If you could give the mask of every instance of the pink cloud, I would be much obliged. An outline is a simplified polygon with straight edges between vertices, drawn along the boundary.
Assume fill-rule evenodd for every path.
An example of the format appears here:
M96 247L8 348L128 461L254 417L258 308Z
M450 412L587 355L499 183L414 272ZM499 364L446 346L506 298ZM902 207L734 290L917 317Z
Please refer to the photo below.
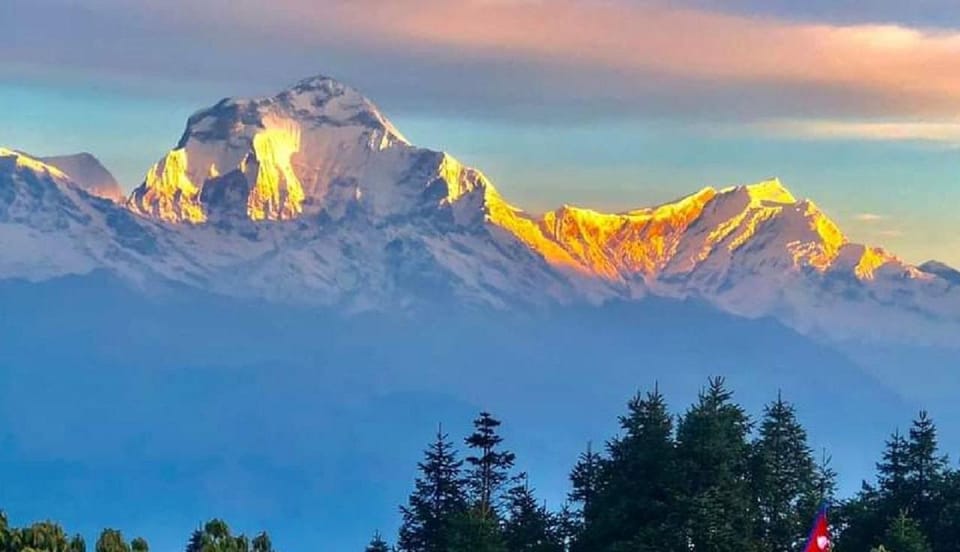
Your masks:
M864 95L882 95L900 115L953 112L960 101L960 32L932 31L897 26L857 25L846 26L803 24L780 19L737 16L699 10L673 8L654 2L555 0L549 1L469 0L458 2L415 0L328 2L328 8L314 11L316 4L287 0L290 8L305 22L345 29L348 36L363 28L362 38L407 48L447 49L470 56L531 60L548 65L598 65L627 73L654 72L682 77L723 81L781 83L850 89Z
M960 102L960 31L933 30L891 25L840 25L803 23L775 17L754 17L672 6L665 1L591 0L272 0L268 10L262 0L87 0L82 7L92 22L101 21L95 37L82 36L89 23L37 30L41 42L16 41L5 48L0 38L0 61L47 63L187 74L212 79L247 73L297 76L327 69L381 89L401 83L434 104L461 96L459 107L512 102L533 105L538 96L576 104L578 100L650 107L647 111L695 112L699 119L712 112L734 112L738 120L773 116L831 120L839 117L935 120L954 114ZM898 130L874 126L833 131L895 137ZM954 135L952 128L913 127L907 134ZM12 0L23 11L34 9L28 0ZM818 136L831 128L801 129ZM73 6L72 0L35 0Z

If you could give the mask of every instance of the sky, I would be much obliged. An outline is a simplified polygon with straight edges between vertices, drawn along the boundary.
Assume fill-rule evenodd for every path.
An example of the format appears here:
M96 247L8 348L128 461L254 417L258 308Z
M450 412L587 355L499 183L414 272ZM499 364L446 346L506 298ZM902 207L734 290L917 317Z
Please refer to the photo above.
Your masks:
M960 7L952 0L671 0L273 0L267 9L261 0L2 0L0 12L0 144L42 156L86 150L97 155L128 189L138 184L148 167L176 142L189 114L224 97L271 94L308 75L327 74L356 87L374 100L407 137L419 145L445 150L487 173L508 198L532 212L569 204L621 211L673 199L704 187L749 183L777 175L796 195L812 199L835 218L853 240L882 245L912 262L936 258L960 266L960 185Z

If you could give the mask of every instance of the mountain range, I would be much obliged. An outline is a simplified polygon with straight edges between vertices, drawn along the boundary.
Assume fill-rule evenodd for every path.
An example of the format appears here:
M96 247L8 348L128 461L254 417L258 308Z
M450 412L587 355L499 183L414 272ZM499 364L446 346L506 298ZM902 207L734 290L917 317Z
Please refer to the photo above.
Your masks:
M223 100L191 116L177 145L148 170L143 182L124 198L111 175L90 154L40 158L12 149L0 149L0 278L41 281L102 270L141 291L159 294L173 286L185 286L231 297L330 307L342 312L409 312L439 306L518 311L641 300L651 296L703 302L730 314L752 318L771 317L804 334L834 342L879 341L954 347L960 324L960 273L935 261L914 267L884 249L852 242L813 201L795 198L777 179L722 189L706 188L668 204L608 214L568 205L543 214L528 213L508 203L484 174L446 153L416 147L361 93L328 77L313 77L271 97Z
M288 536L277 549L360 550L374 528L391 534L422 444L430 440L438 422L456 438L480 408L501 416L509 445L543 497L559 507L568 489L568 469L586 445L616 433L615 419L632 393L659 385L677 408L694 400L708 376L728 376L740 402L754 414L779 393L799 405L814 448L827 450L840 474L871 473L887 432L925 407L940 420L959 416L955 368L960 360L960 272L937 261L914 266L881 248L853 243L816 203L796 197L776 178L730 188L707 188L662 205L609 214L567 205L545 213L529 213L509 203L486 176L448 154L416 147L361 93L332 79L315 76L271 97L223 100L191 116L181 137L129 194L123 194L110 173L89 153L46 158L0 147L0 500L25 521L50 515L92 535L90 510L131 532L154 535L157 549L177 549L198 520L219 516ZM939 434L944 449L956 451L960 432L947 423ZM857 490L860 480L840 481L843 495Z

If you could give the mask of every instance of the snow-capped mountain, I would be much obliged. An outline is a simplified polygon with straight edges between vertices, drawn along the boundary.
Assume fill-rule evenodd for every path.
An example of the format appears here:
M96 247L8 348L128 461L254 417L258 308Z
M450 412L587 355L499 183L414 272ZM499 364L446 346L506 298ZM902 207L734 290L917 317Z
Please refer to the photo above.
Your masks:
M224 100L191 116L177 146L156 163L122 206L88 195L66 171L12 150L0 151L0 277L41 279L106 269L142 286L168 280L228 295L340 307L351 311L408 308L423 302L478 305L499 309L641 299L648 295L697 299L741 316L776 318L802 332L834 340L887 339L953 344L960 321L960 294L944 271L913 267L881 249L853 243L812 201L797 199L777 180L719 190L708 188L667 205L611 214L568 206L538 216L509 205L484 175L446 154L415 147L360 93L331 79L316 76L270 98Z
M726 311L750 317L772 316L805 333L819 334L836 339L859 339L869 327L872 337L913 340L936 334L947 344L955 341L950 334L960 320L960 294L953 290L945 272L936 273L911 266L885 250L851 242L825 213L809 200L797 200L777 179L719 190L707 188L671 204L617 214L608 214L567 206L538 217L520 215L510 220L493 218L557 267L606 281L623 297L639 297L646 293L669 297L702 299Z
M114 202L91 194L59 169L21 152L0 148L0 273L3 279L45 280L73 274L84 274L98 270L107 270L132 282L141 282L153 276L171 260L159 245L178 235L176 231L137 216Z
M955 285L960 285L960 271L944 263L937 261L929 261L920 265L918 268L924 272L937 276Z
M274 97L245 100L226 99L192 116L176 148L150 169L144 183L132 193L129 204L137 212L168 221L199 223L213 217L237 215L254 220L287 220L323 211L339 219L351 205L361 204L380 217L418 209L422 190L415 189L425 181L403 186L404 179L429 178L460 167L448 167L445 155L411 147L398 131L379 113L372 103L354 90L327 78L307 79ZM454 175L448 190L439 190L434 203L457 198L475 187L476 175Z
M90 153L84 152L70 155L43 157L38 160L48 165L55 167L63 172L76 184L91 194L118 202L124 201L125 196L120 186L114 177L102 164L99 160Z
M88 194L59 170L22 153L0 150L0 273L5 278L46 279L104 269L148 290L166 280L229 295L339 307L349 311L406 308L423 301L441 302L453 298L465 303L505 308L513 304L547 304L572 301L577 291L531 250L499 239L479 220L458 222L458 207L446 198L440 171L456 185L468 185L480 176L439 153L409 150L415 161L401 184L410 188L396 193L414 200L416 186L423 186L418 211L384 216L355 199L337 221L324 211L292 221L257 221L242 217L223 216L202 224L174 223L139 215L136 211Z

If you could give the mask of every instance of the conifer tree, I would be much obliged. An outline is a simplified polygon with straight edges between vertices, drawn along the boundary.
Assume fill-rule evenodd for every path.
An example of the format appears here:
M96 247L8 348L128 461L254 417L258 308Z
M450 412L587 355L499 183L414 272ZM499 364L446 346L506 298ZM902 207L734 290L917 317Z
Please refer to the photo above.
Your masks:
M845 502L840 509L840 517L846 526L838 541L838 547L842 550L867 550L881 542L891 522L901 513L909 509L910 503L907 486L908 469L907 464L908 442L897 429L885 443L881 461L876 464L877 474L877 483L875 487L864 482L860 493L854 498Z
M947 470L940 483L936 528L929 537L934 549L940 552L960 552L960 471L954 470Z
M466 481L469 492L469 508L466 515L460 517L457 527L458 541L456 547L456 552L496 552L504 549L501 531L502 511L505 500L505 486L511 480L510 473L515 461L515 454L501 448L503 439L497 432L502 423L487 412L481 412L473 423L475 431L464 440L471 452L466 459L467 466Z
M483 516L477 506L470 506L466 511L455 519L451 533L451 545L445 552L508 552L504 544L499 520L492 517Z
M921 412L912 425L906 439L898 430L886 441L882 459L877 465L877 488L866 485L856 498L843 504L841 513L844 530L839 540L842 550L866 549L883 540L887 550L897 551L896 545L889 540L891 531L910 542L898 546L927 547L938 552L954 552L960 549L960 521L960 504L949 499L957 473L948 469L946 457L939 455L935 425L925 411ZM916 532L922 539L918 545L912 535ZM956 492L960 498L960 485Z
M568 496L570 502L561 514L560 523L566 540L570 542L575 550L581 550L592 536L587 533L588 524L587 519L593 520L599 511L596 507L596 499L600 492L602 482L604 458L593 450L592 443L588 442L586 451L580 454L577 462L571 472L570 479L572 488Z
M192 533L185 549L185 552L204 552L205 536L202 529L197 529Z
M454 526L466 513L467 505L461 472L462 462L458 460L447 435L439 429L435 440L425 452L424 459L418 465L420 473L415 483L415 488L406 505L401 508L402 524L399 535L398 549L404 552L448 552L451 548Z
M812 516L808 510L811 497L816 496L816 469L805 431L796 418L794 407L778 396L777 400L765 407L757 441L753 445L751 468L753 491L757 505L756 527L756 537L758 549L765 552L783 552L793 550L801 546L805 527Z
M569 495L569 499L573 502L580 505L583 512L590 510L594 501L600 490L601 482L602 456L593 451L592 443L588 443L586 451L580 454L579 458L570 475L572 490Z
M79 534L75 534L71 539L68 548L69 552L86 552L86 544L84 538Z
M879 491L883 501L889 511L890 516L908 508L910 504L907 487L908 467L908 442L897 429L886 443L881 462L877 464Z
M554 521L557 534L559 540L564 546L564 550L568 552L576 549L576 544L583 532L582 512L578 512L572 504L568 503L563 505L560 511L554 514Z
M882 541L881 537L885 528L883 524L884 520L878 512L881 504L879 491L873 486L864 481L858 494L854 498L841 502L834 512L831 520L835 527L842 527L840 534L834 536L836 550L854 552L860 550L871 550Z
M814 483L810 490L812 494L806 501L806 511L811 515L824 505L832 505L836 501L837 485L837 473L832 466L832 457L823 449L820 459L815 468Z
M538 504L525 474L520 477L521 482L508 491L507 519L504 524L504 544L509 552L563 552L564 548L557 521L543 505Z
M928 535L935 533L937 521L936 504L939 498L937 493L941 487L947 467L947 458L939 454L936 427L926 411L922 411L914 421L910 430L906 448L905 468L906 474L904 485L912 518L916 520L922 530Z
M716 552L740 552L754 550L750 529L754 509L748 484L749 447L746 437L750 429L749 418L742 408L731 401L732 393L726 389L723 378L712 378L706 390L701 392L697 403L687 411L677 429L677 452L685 489L683 513L687 523L687 537L693 550Z
M622 435L608 444L608 457L603 463L594 508L585 511L585 527L579 548L586 550L600 549L645 551L650 550L667 551L684 549L683 531L679 509L680 484L673 430L673 422L663 395L657 389L645 395L637 394L628 404L628 413L619 419Z
M884 547L891 552L933 552L918 523L909 517L903 511L899 515L894 518L884 536Z
M487 412L481 412L478 418L474 420L474 432L464 440L472 452L466 459L469 469L467 473L467 481L471 494L473 505L481 518L493 520L498 515L504 486L508 481L515 461L515 454L500 449L503 439L497 431L502 423Z
M131 541L130 546L132 552L149 552L149 546L147 541L141 537L137 537Z
M379 531L375 533L373 538L369 544L366 548L366 552L391 552L387 543L382 537Z
M253 552L274 552L271 539L266 532L262 532L254 538L251 543Z

